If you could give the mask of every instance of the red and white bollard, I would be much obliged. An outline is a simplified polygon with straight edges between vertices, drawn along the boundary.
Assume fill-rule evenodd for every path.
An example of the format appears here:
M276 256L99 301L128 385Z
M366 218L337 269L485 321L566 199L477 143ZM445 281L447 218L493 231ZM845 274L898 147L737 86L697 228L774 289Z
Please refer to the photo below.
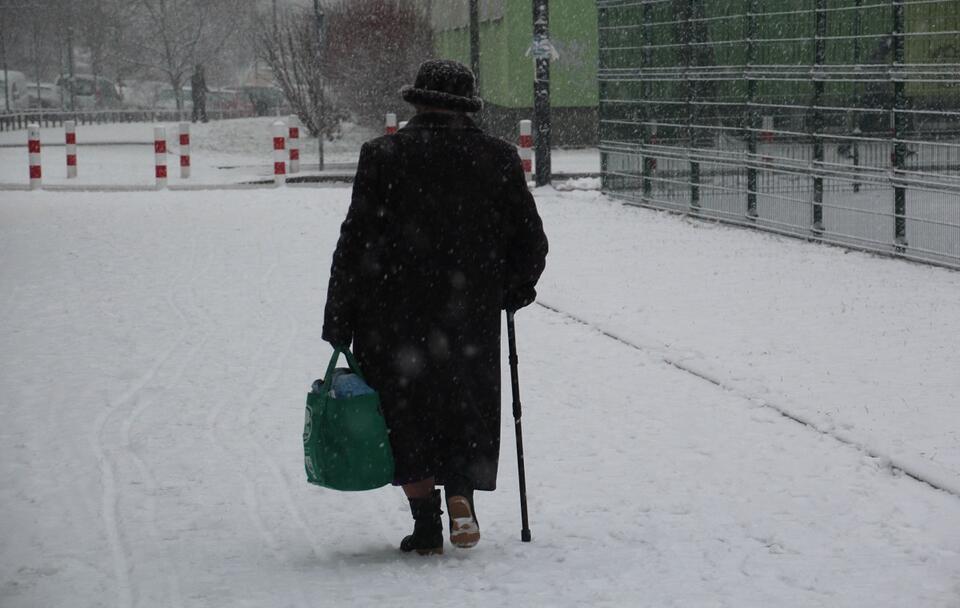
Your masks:
M40 189L42 183L41 154L40 131L40 125L31 123L28 127L28 142L29 164L30 190Z
M386 119L385 134L390 135L396 133L397 129L397 117L395 113L386 113Z
M68 179L77 177L77 162L76 139L76 125L75 121L64 121L65 135L66 163L66 174Z
M299 173L300 167L299 129L300 125L299 119L297 115L289 115L289 141L288 145L289 149L289 173Z
M533 149L532 122L529 120L521 120L519 124L520 133L519 142L519 155L522 162L526 182L533 180Z
M766 115L762 117L761 140L765 143L772 143L774 140L774 116Z
M276 187L285 184L286 164L285 137L287 133L287 126L281 121L276 121L272 126L274 158L274 177Z
M766 115L762 117L762 122L760 138L763 143L770 144L774 142L774 116ZM763 155L761 159L763 164L767 167L772 167L772 158L768 155Z
M185 179L190 177L191 171L190 132L190 123L186 122L180 122L179 128L180 177Z
M165 188L167 184L167 153L166 128L161 126L156 126L154 129L155 170L156 188L161 189Z

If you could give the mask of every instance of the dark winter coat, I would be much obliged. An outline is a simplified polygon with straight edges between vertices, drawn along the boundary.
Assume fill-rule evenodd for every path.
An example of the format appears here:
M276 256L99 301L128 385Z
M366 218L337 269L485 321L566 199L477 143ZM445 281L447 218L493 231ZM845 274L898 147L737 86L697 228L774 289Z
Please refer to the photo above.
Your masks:
M205 103L206 97L208 90L203 72L197 71L191 76L191 90L192 100L195 105Z
M435 476L440 485L455 475L464 475L480 490L493 490L496 484L500 431L500 349L501 309L529 304L545 264L547 241L515 147L485 135L465 114L419 113L400 132L370 141L362 147L352 200L333 259L323 327L323 339L338 345L353 342L356 357L370 384L379 391L397 465L397 485Z

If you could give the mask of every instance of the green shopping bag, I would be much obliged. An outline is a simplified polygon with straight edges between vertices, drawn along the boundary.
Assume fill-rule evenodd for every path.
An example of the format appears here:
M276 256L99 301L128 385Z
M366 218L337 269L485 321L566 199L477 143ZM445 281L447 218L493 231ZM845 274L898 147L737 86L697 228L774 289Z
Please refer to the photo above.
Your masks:
M375 393L346 398L336 398L330 396L335 367L341 352L345 355L351 372L364 379L350 349L335 349L328 366L322 385L307 396L305 422L303 437L307 479L310 483L341 491L358 491L378 488L391 482L394 474L394 463L385 421L380 408L379 395Z

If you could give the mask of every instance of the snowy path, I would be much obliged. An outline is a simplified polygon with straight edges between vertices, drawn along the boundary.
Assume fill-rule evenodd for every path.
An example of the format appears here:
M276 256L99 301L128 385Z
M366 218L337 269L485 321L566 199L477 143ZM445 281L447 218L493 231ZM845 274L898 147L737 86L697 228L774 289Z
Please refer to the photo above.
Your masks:
M827 247L771 235L753 235L740 230L615 204L594 193L557 198L548 208L554 259L560 259L561 272L548 272L540 292L543 301L751 397L806 420L818 428L891 459L908 470L960 494L960 428L955 407L960 401L960 355L955 343L960 331L960 273Z
M517 315L533 544L520 544L511 409L506 405L499 491L477 497L484 540L471 552L449 550L440 560L399 555L395 546L410 524L405 502L394 488L348 495L314 489L303 482L301 438L303 394L330 354L319 337L327 264L350 192L342 189L206 193L106 194L0 193L0 412L0 606L187 606L492 605L952 607L960 602L960 499L891 471L886 462L784 418L769 408L663 363L665 355L719 376L743 394L785 403L813 417L827 390L853 400L849 411L833 400L820 415L853 436L938 448L947 475L960 469L956 448L955 349L959 274L696 223L598 200L594 193L539 194L552 248L541 300L646 346L639 351L546 308L533 306ZM879 400L870 415L859 404L899 386L926 415ZM889 331L847 336L880 319ZM842 317L832 308L840 301L859 314ZM794 324L806 314L825 333ZM887 365L898 357L906 361L902 375ZM899 290L912 295L905 304L888 298ZM742 275L733 271L737 257L749 260ZM923 311L911 321L898 306ZM820 364L843 372L820 377ZM862 365L865 350L880 368Z

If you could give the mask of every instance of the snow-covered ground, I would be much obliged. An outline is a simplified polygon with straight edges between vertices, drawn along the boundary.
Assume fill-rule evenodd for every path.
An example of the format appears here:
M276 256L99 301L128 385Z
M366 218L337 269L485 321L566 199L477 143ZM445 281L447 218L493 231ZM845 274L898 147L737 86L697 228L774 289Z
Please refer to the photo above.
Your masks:
M536 191L552 248L537 304L517 314L532 544L521 544L509 392L505 396L500 490L477 496L483 539L477 548L433 558L401 555L395 547L412 524L399 489L345 495L306 485L300 440L305 393L330 356L319 335L329 262L350 190L336 187L205 192L113 193L0 192L0 550L0 606L49 606L624 606L955 607L960 605L960 496L932 488L889 467L891 461L953 489L960 472L958 397L960 393L960 274L624 206L593 192ZM779 409L819 427L822 433L779 414Z

